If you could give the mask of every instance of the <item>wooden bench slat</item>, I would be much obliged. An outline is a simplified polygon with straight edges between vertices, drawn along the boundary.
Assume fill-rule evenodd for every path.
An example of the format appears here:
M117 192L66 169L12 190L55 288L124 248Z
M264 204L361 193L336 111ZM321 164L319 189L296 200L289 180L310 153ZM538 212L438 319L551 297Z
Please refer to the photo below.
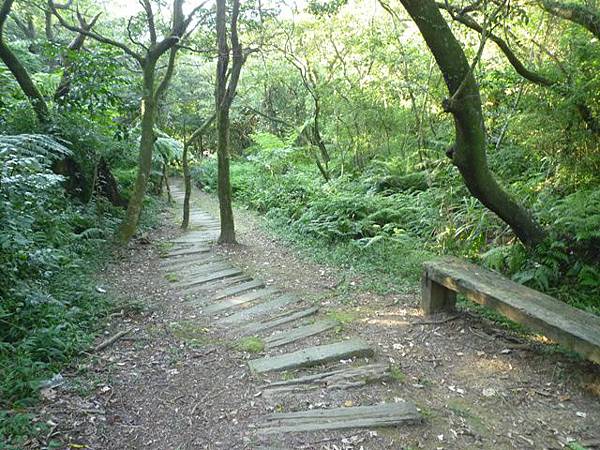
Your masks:
M600 317L594 315L570 306L547 295L514 282L500 275L462 260L450 257L425 263L425 276L448 289L462 293L475 302L493 308L512 320L525 325L560 343L567 348L576 351L592 361L600 364Z

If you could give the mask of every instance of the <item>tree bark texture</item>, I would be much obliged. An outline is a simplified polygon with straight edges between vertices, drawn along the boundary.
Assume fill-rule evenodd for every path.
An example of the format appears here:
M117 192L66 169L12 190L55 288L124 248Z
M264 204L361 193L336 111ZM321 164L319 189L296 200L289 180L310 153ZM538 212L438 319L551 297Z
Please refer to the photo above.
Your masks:
M5 0L0 7L0 58L14 76L21 89L31 104L39 122L43 124L47 123L49 119L49 111L45 100L33 81L25 67L7 45L4 39L4 26L14 2L14 0Z
M444 101L444 109L454 116L456 141L449 155L460 172L470 193L508 224L520 240L527 246L534 246L542 241L545 236L544 232L528 211L513 199L497 182L487 164L486 151L487 142L479 89L477 85L470 66L460 45L433 0L401 0L402 4L418 27L433 55L442 73L451 97Z
M221 230L218 243L235 243L235 228L232 207L232 191L230 177L229 128L230 123L229 112L236 91L241 69L245 59L238 37L237 24L240 6L239 0L233 0L232 4L230 24L230 34L232 57L232 63L229 71L229 55L230 51L228 43L227 22L227 0L217 0L216 26L218 54L215 95L216 111L218 174L218 194L220 209L220 222Z

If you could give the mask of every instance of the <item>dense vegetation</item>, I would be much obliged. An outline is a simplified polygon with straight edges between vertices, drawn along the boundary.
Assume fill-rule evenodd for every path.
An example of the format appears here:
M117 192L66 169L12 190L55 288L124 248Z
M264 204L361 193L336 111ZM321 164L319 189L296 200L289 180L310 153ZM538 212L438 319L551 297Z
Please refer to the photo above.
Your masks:
M208 191L220 191L225 242L235 240L227 177L230 158L233 199L266 215L274 228L312 253L378 281L368 286L386 292L415 286L422 261L443 253L469 258L590 312L600 313L600 4L595 0L525 2L521 1L310 1L294 10L275 3L218 0L216 5L176 0L169 6L144 0L122 11L84 0L61 4L39 0L3 0L0 4L0 301L0 437L13 445L31 429L25 408L36 400L39 382L52 376L89 344L98 321L111 307L105 295L98 292L92 276L116 243L124 244L135 232L141 208L152 213L156 200L169 174L189 169L195 182ZM433 24L456 43L443 51L429 28Z

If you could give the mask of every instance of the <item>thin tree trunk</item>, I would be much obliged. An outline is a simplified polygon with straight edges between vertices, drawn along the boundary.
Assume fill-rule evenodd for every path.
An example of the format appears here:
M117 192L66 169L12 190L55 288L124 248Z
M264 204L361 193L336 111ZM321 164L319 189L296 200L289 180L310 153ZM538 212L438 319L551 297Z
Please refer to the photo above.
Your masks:
M173 200L168 180L167 171L167 164L163 162L163 171L162 175L167 193L167 199L170 204Z
M452 98L444 100L444 109L453 114L455 125L456 141L449 154L462 176L469 191L487 207L494 212L510 226L520 240L527 246L534 246L542 241L545 236L544 232L528 211L513 199L507 192L502 189L495 179L487 164L486 151L486 136L479 90L469 64L460 45L433 0L401 0L401 2L418 27L440 68Z
M45 100L31 78L27 70L16 56L6 44L4 38L4 26L14 2L14 0L5 0L0 7L0 58L2 61L12 73L23 92L31 103L38 121L43 124L49 122L49 111Z
M229 112L237 87L242 66L245 60L238 37L237 24L240 6L239 0L233 0L230 24L230 36L232 47L232 64L229 72L229 49L226 24L226 0L217 0L216 28L217 32L218 57L215 96L216 107L218 174L218 194L220 209L221 232L218 241L220 243L235 243L235 228L232 207L232 193L230 177L229 130L230 123Z
M220 216L221 230L218 243L235 243L235 231L234 218L232 208L232 191L230 177L230 158L228 146L229 144L229 111L223 108L217 115L217 125L218 141L217 146L218 168L218 194L220 209Z
M184 143L184 147L182 161L184 180L184 186L185 190L183 206L183 218L181 227L186 230L189 226L191 192L192 187L190 170L189 169L189 149L196 139L200 139L201 145L202 147L202 136L215 119L216 115L213 113L210 118L205 121L190 137L189 140Z
M184 188L185 190L183 206L183 217L181 227L183 229L189 228L190 214L191 184L191 177L189 167L188 157L189 149L189 145L187 141L184 146L183 154L182 159L182 164L184 180Z
M129 202L125 218L120 226L118 236L121 241L126 242L132 237L136 230L144 199L147 183L151 173L152 155L155 141L154 128L157 107L154 90L155 69L156 61L152 59L148 59L143 69L144 73L142 107L141 136L139 149L138 170L133 192Z

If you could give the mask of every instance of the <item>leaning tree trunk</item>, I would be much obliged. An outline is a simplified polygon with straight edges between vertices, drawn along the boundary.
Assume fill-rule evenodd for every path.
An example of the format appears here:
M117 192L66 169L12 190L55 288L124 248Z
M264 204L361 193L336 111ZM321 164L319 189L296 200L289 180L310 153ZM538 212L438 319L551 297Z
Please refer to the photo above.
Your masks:
M479 200L508 224L522 242L528 246L534 246L542 241L545 235L543 230L526 209L514 200L496 181L487 164L486 151L487 142L479 89L477 85L470 66L460 45L433 0L401 0L401 2L418 27L432 53L443 75L451 97L444 101L444 110L453 114L455 125L456 142L448 153L460 172L469 191Z
M142 105L141 136L139 149L138 170L133 192L129 201L125 219L120 226L118 236L122 242L126 242L132 237L136 230L144 199L148 180L150 176L152 163L152 157L155 139L154 130L154 126L157 106L154 90L155 69L156 61L148 59L143 67L144 79Z
M48 108L43 96L37 88L26 69L21 62L6 44L4 37L4 26L14 2L14 0L5 0L0 6L0 58L13 75L23 92L31 103L38 121L43 124L47 123L49 119L49 113Z

